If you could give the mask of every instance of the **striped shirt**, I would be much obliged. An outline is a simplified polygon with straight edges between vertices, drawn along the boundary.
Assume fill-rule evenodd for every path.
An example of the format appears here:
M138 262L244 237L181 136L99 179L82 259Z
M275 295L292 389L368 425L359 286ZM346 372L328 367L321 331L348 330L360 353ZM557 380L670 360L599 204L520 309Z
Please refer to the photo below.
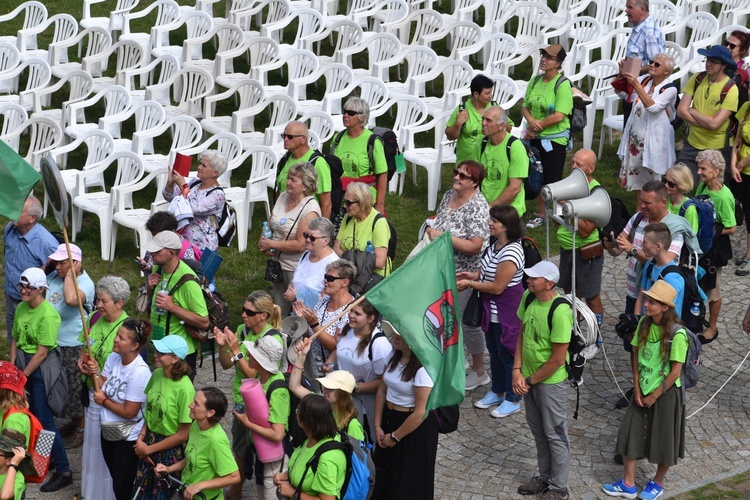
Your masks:
M639 24L632 27L632 31L628 40L626 54L628 56L641 59L643 64L647 64L655 55L666 51L665 38L660 28L655 20L649 16Z
M496 250L496 245L490 245L482 255L480 278L480 282L494 282L497 268L502 262L509 261L514 263L516 267L516 272L506 288L521 284L523 277L523 270L525 263L525 258L522 247L519 241L515 241L507 244ZM498 323L497 308L495 303L491 300L490 304L491 312L491 323Z

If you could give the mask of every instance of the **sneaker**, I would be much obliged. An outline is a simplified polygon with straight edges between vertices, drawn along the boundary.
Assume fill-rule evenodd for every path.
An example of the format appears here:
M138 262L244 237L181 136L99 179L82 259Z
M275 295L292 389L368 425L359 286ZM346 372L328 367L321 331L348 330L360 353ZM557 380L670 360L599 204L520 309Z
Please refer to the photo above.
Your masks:
M543 225L545 221L543 217L534 217L536 218L532 219L528 222L527 221L526 227L530 229L534 229L539 227Z
M495 394L491 389L482 399L474 402L474 407L481 409L486 409L492 406L498 405L502 403L505 399L505 393L501 393L500 395Z
M73 449L80 447L83 443L84 437L84 432L76 430L74 433L64 440L64 445L66 450Z
M68 472L67 475L59 472L54 472L49 480L44 484L40 487L40 491L45 492L54 492L73 484L73 477L71 472Z
M540 500L568 500L569 498L568 490L559 491L555 490L547 489L540 498Z
M513 403L507 400L505 400L500 406L491 411L490 415L495 418L503 418L518 412L520 411L520 403Z
M742 262L735 271L735 275L740 276L747 276L750 272L750 259L746 259L742 261Z
M475 370L470 370L469 374L467 375L466 380L465 390L469 391L475 389L481 385L486 385L490 383L490 379L489 375L485 372L483 376L478 376Z
M547 490L549 486L548 482L539 476L535 476L529 481L520 485L517 490L519 494L524 495L536 495L542 493Z
M637 487L633 486L630 487L626 485L622 479L613 484L604 484L602 487L603 492L609 496L616 497L621 497L630 499L634 499L638 496Z
M739 266L746 260L744 256L736 259L735 260L735 265Z
M643 500L654 500L658 498L662 495L664 491L663 487L658 485L654 480L650 480L646 485L638 497Z

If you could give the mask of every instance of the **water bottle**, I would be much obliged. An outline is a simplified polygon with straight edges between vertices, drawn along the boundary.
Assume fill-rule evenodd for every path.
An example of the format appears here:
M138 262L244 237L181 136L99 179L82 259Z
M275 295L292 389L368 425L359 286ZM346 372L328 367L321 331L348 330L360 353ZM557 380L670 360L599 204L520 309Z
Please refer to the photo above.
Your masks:
M165 295L169 295L169 282L165 279L160 282L156 289L156 293ZM167 311L163 308L156 305L154 309L157 315L164 315Z
M371 241L367 241L367 246L366 244L365 252L368 254L374 254L375 250L375 249Z
M267 239L273 239L272 236L273 236L272 231L269 226L267 221L263 222L262 232L262 236ZM271 254L272 253L276 251L273 249L270 249Z
M690 308L690 312L692 316L698 317L700 314L700 305L698 301L694 301L691 306Z
M547 116L550 116L555 113L555 108L554 104L550 104L548 107L547 112Z

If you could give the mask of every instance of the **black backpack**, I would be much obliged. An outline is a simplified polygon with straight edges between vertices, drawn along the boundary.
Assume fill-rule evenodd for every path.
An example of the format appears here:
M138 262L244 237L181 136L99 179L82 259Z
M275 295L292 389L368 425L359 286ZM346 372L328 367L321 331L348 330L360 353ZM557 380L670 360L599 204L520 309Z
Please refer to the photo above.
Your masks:
M582 102L576 102L575 99L573 109L568 116L570 124L570 132L578 132L584 130L587 124L587 118L586 105ZM567 81L570 83L571 89L575 87L578 88L566 77L561 75L556 82L554 88L554 93L556 94L559 87L563 82ZM531 86L533 88L544 75L536 75Z
M337 156L330 154L324 154L318 150L314 150L308 161L314 165L316 160L321 157L325 160L329 167L331 179L331 213L329 219L334 222L340 210L344 194L341 182L341 178L343 174L343 170L341 161ZM287 151L280 160L277 166L277 172L281 172L286 163L292 154Z
M610 239L612 232L615 238L623 231L631 217L631 215L623 201L621 199L610 196L611 210L611 216L609 222L601 229L600 234L603 239ZM633 226L637 228L637 223Z
M382 215L383 214L377 213L373 221L372 228L373 234L377 223L381 219L385 219L389 227L390 233L390 238L389 238L387 254L389 258L394 259L396 255L397 239L397 234L395 229L389 220ZM348 215L344 217L344 223L348 224L351 218Z
M401 162L403 158L399 148L397 136L391 129L377 126L370 130L372 133L368 139L367 148L367 152L371 173L375 174L374 146L377 139L382 140L387 166L387 177L390 182L397 169L397 157L401 156ZM346 132L345 129L334 136L329 150L334 153L341 139Z
M675 265L671 265L666 267L661 271L658 279L663 279L667 274L674 273L678 274L684 279L685 287L682 308L680 312L680 320L687 328L696 334L702 333L708 324L706 320L706 308L705 303L701 297L698 283L695 275L695 271L687 267ZM650 277L654 265L654 260L650 260L644 267L643 271L645 275Z
M521 141L525 148L528 159L528 166L527 175L523 180L525 200L533 200L537 198L541 190L543 183L543 166L541 160L541 156L537 148L529 146L526 142ZM505 154L507 160L510 164L511 146L518 138L511 134L506 144ZM488 143L488 137L484 136L481 144L480 159Z
M519 239L523 250L525 261L525 267L528 268L532 267L541 261L542 257L538 246L533 238L525 236ZM522 285L527 290L527 282L528 276L524 273Z
M307 437L304 431L299 425L297 418L297 409L301 400L295 394L289 391L290 403L290 411L288 419L288 430L284 439L288 441L294 449L301 446ZM266 393L266 397L269 403L273 392L279 388L289 388L289 373L285 373L283 380L279 379L274 381L270 384ZM312 392L312 385L303 374L302 378L301 385Z

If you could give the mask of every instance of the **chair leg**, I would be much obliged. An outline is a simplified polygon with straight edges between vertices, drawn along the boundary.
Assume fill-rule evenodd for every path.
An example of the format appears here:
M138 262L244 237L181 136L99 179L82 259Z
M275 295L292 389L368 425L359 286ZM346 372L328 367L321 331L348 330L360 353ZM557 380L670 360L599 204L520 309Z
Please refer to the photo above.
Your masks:
M112 220L111 226L111 230L109 247L108 252L110 258L105 260L113 261L115 257L116 245L118 230L118 224Z
M249 230L248 225L248 203L243 203L239 210L236 210L237 216L237 228L238 232L237 236L238 246L238 251L241 253L246 251L247 247L248 234Z

